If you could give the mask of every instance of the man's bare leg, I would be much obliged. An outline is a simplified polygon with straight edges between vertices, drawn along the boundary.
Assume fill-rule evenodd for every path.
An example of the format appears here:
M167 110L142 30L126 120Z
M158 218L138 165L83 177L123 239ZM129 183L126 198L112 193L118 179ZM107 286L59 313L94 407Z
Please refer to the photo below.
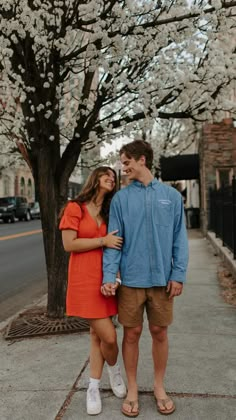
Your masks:
M154 366L154 393L157 399L167 399L168 397L165 390L164 385L164 378L166 370L167 363L168 357L168 344L167 327L161 327L149 325L150 332L152 336L152 351ZM171 409L173 405L173 401L168 401L165 406L159 402L159 406L161 410Z
M142 330L142 325L137 327L133 328L124 327L124 333L122 347L124 365L126 372L128 388L127 396L127 400L134 401L138 400L137 370L138 365L139 349L139 341ZM132 407L124 402L123 409L128 412L134 412L138 411L138 403Z

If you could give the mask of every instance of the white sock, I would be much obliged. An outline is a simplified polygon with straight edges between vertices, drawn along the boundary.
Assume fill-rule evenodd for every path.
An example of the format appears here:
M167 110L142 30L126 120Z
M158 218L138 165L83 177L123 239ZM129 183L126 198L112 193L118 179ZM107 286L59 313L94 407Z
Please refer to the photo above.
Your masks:
M100 380L100 379L91 378L90 376L89 381L89 388L94 387L99 388Z

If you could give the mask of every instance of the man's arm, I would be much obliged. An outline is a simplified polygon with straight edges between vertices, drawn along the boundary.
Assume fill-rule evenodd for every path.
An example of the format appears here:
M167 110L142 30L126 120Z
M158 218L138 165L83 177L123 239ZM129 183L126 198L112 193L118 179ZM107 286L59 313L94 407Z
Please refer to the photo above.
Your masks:
M167 291L170 292L170 298L180 295L182 292L183 284L186 280L186 273L187 269L189 252L188 251L188 243L186 226L185 222L183 201L181 195L179 194L176 200L175 208L174 221L173 243L172 250L172 268L167 288Z
M103 255L103 284L110 283L115 283L120 264L121 254L122 251L117 249L105 248ZM124 232L122 215L122 211L118 194L113 197L110 208L109 219L108 232L118 230L117 235L122 237L124 236ZM116 225L116 229L112 228Z

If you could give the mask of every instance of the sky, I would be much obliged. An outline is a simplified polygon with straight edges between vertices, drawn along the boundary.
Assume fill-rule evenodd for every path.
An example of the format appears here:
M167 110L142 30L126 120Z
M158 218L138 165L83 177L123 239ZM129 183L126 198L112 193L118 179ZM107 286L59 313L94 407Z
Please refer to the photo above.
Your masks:
M118 154L119 150L123 144L129 142L129 139L126 137L121 137L116 139L111 143L113 144L108 144L101 147L101 157L104 158L110 153Z

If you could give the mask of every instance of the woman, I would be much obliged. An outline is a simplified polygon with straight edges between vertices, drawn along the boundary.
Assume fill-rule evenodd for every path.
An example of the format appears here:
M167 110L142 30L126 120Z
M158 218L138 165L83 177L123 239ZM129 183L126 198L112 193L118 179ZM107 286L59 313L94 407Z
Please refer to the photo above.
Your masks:
M107 225L110 201L116 190L116 173L110 167L100 167L93 171L82 190L76 199L70 201L66 206L62 214L60 225L64 249L71 253L69 263L66 305L67 315L72 316L78 316L87 319L90 325L90 378L87 393L87 413L92 415L101 413L102 407L99 389L99 384L103 369L104 361L107 362L108 371L111 387L115 395L122 398L126 395L126 388L120 373L120 369L117 362L118 350L116 332L111 317L117 314L117 304L115 296L106 297L101 293L102 273L102 258L103 246L120 249L122 245L122 237L116 236L117 230L107 234Z

